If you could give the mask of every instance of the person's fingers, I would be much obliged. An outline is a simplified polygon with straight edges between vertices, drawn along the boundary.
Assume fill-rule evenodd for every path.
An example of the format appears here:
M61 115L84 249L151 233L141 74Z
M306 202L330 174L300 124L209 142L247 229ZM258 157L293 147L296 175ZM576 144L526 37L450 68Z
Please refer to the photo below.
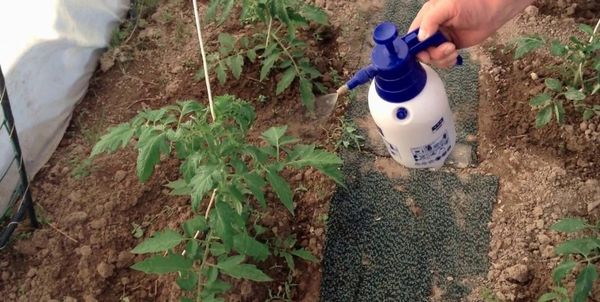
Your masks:
M417 14L415 18L411 24L409 28L409 32L410 32L421 26L422 17L429 8L429 2L426 2L422 7Z
M440 68L449 68L454 66L457 62L458 52L454 51L454 52L440 60L432 60L432 65L433 65Z
M428 51L431 60L437 61L442 60L446 58L454 52L456 51L456 48L454 44L450 42L446 42L435 48L430 48Z
M455 14L454 1L430 1L429 7L423 14L421 17L421 21L419 33L418 37L420 41L422 41L433 35L439 28L443 24L447 21L451 19Z
M423 51L417 54L417 58L422 62L426 64L430 64L431 63L431 59L429 53L427 51Z

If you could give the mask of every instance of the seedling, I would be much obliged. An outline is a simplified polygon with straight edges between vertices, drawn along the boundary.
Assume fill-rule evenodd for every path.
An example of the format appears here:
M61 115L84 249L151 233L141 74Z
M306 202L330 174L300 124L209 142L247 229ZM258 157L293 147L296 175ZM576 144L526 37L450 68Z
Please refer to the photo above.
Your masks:
M598 264L600 261L600 239L598 235L600 231L600 220L593 226L583 219L573 218L566 218L558 222L551 227L552 230L564 233L573 233L577 232L586 235L575 239L568 240L555 247L555 253L563 258L563 262L553 269L553 276L554 286L551 292L546 293L539 298L538 302L556 301L559 302L587 302L595 283L598 278ZM572 271L578 271L575 283L575 287L572 296L562 282Z
M564 123L565 117L565 106L571 106L582 115L583 120L588 120L595 116L600 116L600 97L596 95L600 90L600 35L597 30L600 25L600 19L594 28L584 24L579 25L580 30L590 37L586 41L582 41L572 35L568 44L562 44L558 39L550 42L546 39L536 36L525 37L519 40L515 54L516 60L530 53L543 46L548 47L551 54L561 60L560 73L558 78L544 78L545 90L530 100L530 105L538 110L535 123L538 128L545 126L555 117L558 124Z
M181 178L167 184L173 195L185 195L190 197L194 216L181 224L182 231L167 229L157 232L134 248L131 253L153 255L133 265L133 269L152 274L178 273L177 284L185 293L180 301L224 301L220 296L232 287L221 276L226 275L236 279L245 279L261 282L271 281L270 277L253 263L259 263L274 255L284 258L290 269L294 264L294 257L310 260L315 260L309 252L295 247L295 242L285 241L285 250L280 244L273 247L258 238L266 229L251 220L254 212L264 212L267 207L266 189L270 188L289 212L294 214L293 191L287 181L279 174L285 169L298 169L314 167L341 184L340 159L334 154L318 149L313 145L298 144L298 140L286 134L286 127L273 127L262 133L260 145L248 142L247 134L255 119L255 112L251 105L232 96L215 97L214 107L217 119L209 123L210 110L198 102L192 101L181 102L155 110L147 110L140 113L129 122L110 129L93 148L91 156L125 147L133 140L138 153L136 172L141 182L147 182L162 159L172 155L177 157L181 163L180 170Z
M339 138L336 144L336 148L339 148L341 146L348 149L354 147L360 151L360 149L363 144L364 140L364 136L358 134L358 129L356 125L353 120L348 120L340 119L341 125L335 130L341 133Z

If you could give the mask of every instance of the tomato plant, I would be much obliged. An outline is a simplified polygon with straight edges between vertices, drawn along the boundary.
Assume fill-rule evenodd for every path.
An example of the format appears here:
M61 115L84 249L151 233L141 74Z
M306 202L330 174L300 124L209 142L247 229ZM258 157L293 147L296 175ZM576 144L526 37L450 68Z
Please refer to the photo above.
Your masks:
M209 70L213 71L221 84L226 82L230 74L236 79L240 78L247 61L254 63L258 61L261 67L259 81L267 80L274 72L283 72L276 86L276 95L280 94L287 90L294 82L298 83L302 102L311 112L314 108L314 89L324 92L326 88L317 80L322 74L314 67L306 56L307 43L299 35L299 30L308 27L311 22L322 25L328 25L328 15L318 7L307 4L300 0L246 0L242 1L226 0L212 0L207 11L207 19L222 23L229 18L234 7L238 6L241 10L239 21L245 24L252 24L251 30L247 32L243 31L234 35L223 32L218 36L219 46L218 52L208 54ZM197 74L196 79L202 79L205 71L201 70Z
M294 213L293 192L288 183L280 174L284 169L299 169L307 167L314 167L340 184L342 177L339 168L341 161L337 155L318 149L313 145L298 144L298 140L286 134L286 127L272 127L261 134L262 144L249 143L247 135L255 119L255 112L251 105L232 96L216 96L214 106L217 119L209 123L210 109L195 101L186 101L154 110L148 110L141 112L129 122L114 127L93 147L92 156L126 147L134 140L138 155L136 165L137 175L142 183L148 180L161 160L171 155L176 156L180 161L180 178L167 184L173 195L189 195L194 216L181 224L181 230L167 229L158 232L135 247L132 253L153 255L133 265L133 269L153 274L178 273L177 284L185 293L182 301L224 301L220 296L231 288L222 275L261 282L270 281L270 277L255 265L271 256L282 257L293 270L295 258L315 260L314 256L302 248L297 248L295 239L264 238L265 229L253 217L254 213L264 211L268 201L264 193L269 187L290 213ZM203 202L209 202L204 208Z
M544 78L545 91L530 100L530 105L538 110L535 123L537 127L542 127L548 124L554 117L559 125L565 121L565 104L573 106L582 116L583 120L588 120L595 116L600 116L600 106L598 94L600 90L600 34L598 30L600 20L594 28L583 23L579 27L589 38L583 42L573 35L568 43L564 44L557 40L549 41L543 38L535 36L525 37L519 40L514 58L518 59L531 52L545 45L549 48L550 53L561 60L559 68L560 78Z
M555 252L565 260L553 270L553 280L555 284L551 292L546 293L540 297L539 302L555 301L562 302L583 302L587 301L590 294L595 283L598 278L598 265L600 258L600 238L598 238L598 232L600 232L600 220L594 226L584 220L577 218L566 218L558 222L552 226L552 230L565 233L571 233L578 232L583 233L588 232L588 236L582 236L578 238L568 240L562 243L555 248ZM573 294L569 295L567 288L565 288L562 282L572 271L576 271L579 266L579 271L576 278Z

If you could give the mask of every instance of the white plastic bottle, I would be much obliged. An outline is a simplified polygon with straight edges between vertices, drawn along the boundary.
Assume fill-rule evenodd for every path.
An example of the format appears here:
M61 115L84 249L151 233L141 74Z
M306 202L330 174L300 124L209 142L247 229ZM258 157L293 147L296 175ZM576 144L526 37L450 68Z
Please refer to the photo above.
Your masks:
M440 32L420 43L417 38L418 30L410 33L404 37L398 37L396 26L392 23L387 22L379 25L374 32L374 39L377 44L371 53L372 65L358 72L354 78L346 84L350 90L374 78L369 89L368 102L370 113L393 159L409 168L438 168L442 166L455 145L456 133L453 115L449 105L444 85L438 74L428 66L418 62L414 55L427 48L438 45L447 40ZM463 61L459 56L458 65Z

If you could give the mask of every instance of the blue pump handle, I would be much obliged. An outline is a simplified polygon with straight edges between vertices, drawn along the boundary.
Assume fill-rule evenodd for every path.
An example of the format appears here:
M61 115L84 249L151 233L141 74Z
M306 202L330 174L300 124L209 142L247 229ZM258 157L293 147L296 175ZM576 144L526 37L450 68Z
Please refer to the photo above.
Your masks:
M421 28L417 28L402 38L405 42L409 48L410 53L414 55L420 52L425 50L430 47L435 47L449 41L446 37L442 32L438 30L435 34L428 38L423 41L419 41L418 37L419 29ZM463 59L460 55L457 57L457 61L456 65L463 65Z
M409 51L410 55L414 56L420 52L425 50L430 47L435 47L449 41L443 33L439 30L433 35L423 41L418 40L419 27L401 38L407 46ZM397 52L393 42L398 38L398 32L396 26L390 22L385 22L376 28L374 34L374 39L377 44L385 46L390 56L396 56ZM380 71L372 64L360 70L345 84L351 90L359 86L368 82L376 76ZM463 65L463 58L459 55L457 59L456 65Z

